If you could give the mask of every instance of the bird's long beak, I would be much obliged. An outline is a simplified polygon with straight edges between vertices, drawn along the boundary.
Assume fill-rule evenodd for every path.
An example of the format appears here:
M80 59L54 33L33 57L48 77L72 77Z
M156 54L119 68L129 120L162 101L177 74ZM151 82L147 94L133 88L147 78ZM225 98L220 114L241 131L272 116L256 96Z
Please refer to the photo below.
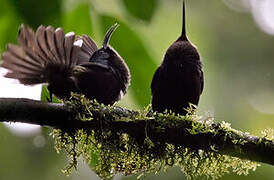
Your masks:
M103 43L103 48L106 49L109 43L111 36L116 29L116 28L120 25L116 23L110 27L105 36Z

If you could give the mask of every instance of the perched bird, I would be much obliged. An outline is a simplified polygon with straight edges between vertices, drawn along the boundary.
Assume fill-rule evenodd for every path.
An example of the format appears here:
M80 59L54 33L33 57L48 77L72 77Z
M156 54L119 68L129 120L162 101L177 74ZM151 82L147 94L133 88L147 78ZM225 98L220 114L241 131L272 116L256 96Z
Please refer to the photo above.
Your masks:
M102 48L98 49L94 41L89 37L85 35L76 37L73 32L65 34L61 28L54 29L52 26L45 27L41 25L35 32L30 28L23 24L19 30L18 39L19 45L8 44L6 50L2 55L3 62L1 66L9 70L5 77L16 79L21 83L27 85L32 85L42 83L47 83L50 94L50 99L52 99L52 94L62 99L66 99L70 97L71 92L81 93L90 99L96 99L99 103L112 104L120 99L126 93L130 80L130 72L125 62L115 50L109 46L109 41L113 32L114 32L118 25L114 24L107 32L105 36Z
M159 112L163 112L167 109L179 114L184 115L187 113L186 108L189 108L190 103L198 106L199 98L203 90L204 83L202 67L202 63L197 49L188 39L186 35L185 16L185 3L183 0L183 16L182 31L181 35L168 49L165 54L164 59L162 63L158 68L155 73L153 77L151 85L152 101L152 110Z

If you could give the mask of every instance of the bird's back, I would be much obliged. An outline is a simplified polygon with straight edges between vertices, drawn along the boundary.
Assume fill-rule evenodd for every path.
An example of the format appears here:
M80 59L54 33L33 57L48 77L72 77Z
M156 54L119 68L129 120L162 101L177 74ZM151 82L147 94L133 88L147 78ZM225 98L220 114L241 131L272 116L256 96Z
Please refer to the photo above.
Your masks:
M188 108L190 103L196 105L198 104L200 95L202 91L203 81L201 66L199 58L196 62L183 61L179 64L176 63L172 65L171 64L167 65L163 63L157 70L154 75L151 86L152 94L152 107L154 111L162 112L167 109L172 111L176 113L184 114L187 112L183 109Z

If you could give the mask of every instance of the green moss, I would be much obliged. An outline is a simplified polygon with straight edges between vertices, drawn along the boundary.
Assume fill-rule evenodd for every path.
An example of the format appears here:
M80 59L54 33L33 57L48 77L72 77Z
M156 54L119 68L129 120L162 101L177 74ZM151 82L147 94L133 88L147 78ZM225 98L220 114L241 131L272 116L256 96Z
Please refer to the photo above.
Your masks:
M217 179L227 173L235 172L240 175L242 174L247 175L249 170L255 170L258 164L247 160L242 160L238 158L218 154L216 147L211 146L211 151L195 150L191 150L187 147L164 143L154 142L147 136L141 145L136 139L125 133L114 133L103 127L102 129L97 131L91 130L78 130L72 133L65 133L60 130L54 130L51 134L55 141L56 152L65 151L68 156L71 160L69 164L63 172L69 174L73 168L77 169L77 157L83 156L92 169L103 179L111 179L115 174L120 173L127 175L140 173L140 177L148 173L155 173L173 166L179 166L187 179L195 179L202 178ZM114 121L122 121L126 122L142 120L147 120L146 128L150 127L157 131L163 131L167 127L178 127L186 123L190 125L188 131L192 134L206 133L207 132L215 133L212 127L213 122L212 118L203 119L196 115L194 111L190 109L190 113L185 116L179 116L169 112L156 114L151 112L149 107L145 111L137 113L133 116L129 117L122 117L115 115ZM101 113L105 110L112 112L114 107L101 105L95 102L90 102L80 95L73 95L71 101L65 103L77 109L78 113L77 117L79 121L94 121L100 123L100 119L94 118L96 113ZM231 130L230 124L222 122L220 126L220 130ZM151 119L160 123L149 124ZM245 143L243 142L235 141L235 143Z
M274 129L270 128L268 128L266 129L261 132L263 137L263 138L273 141L274 139Z

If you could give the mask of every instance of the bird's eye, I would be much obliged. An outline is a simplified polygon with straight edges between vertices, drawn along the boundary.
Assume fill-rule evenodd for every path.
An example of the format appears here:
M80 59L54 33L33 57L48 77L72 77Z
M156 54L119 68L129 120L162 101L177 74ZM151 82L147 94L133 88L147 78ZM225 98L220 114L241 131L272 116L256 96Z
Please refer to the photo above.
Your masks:
M101 58L102 58L106 59L110 57L108 53L104 52L101 53Z

